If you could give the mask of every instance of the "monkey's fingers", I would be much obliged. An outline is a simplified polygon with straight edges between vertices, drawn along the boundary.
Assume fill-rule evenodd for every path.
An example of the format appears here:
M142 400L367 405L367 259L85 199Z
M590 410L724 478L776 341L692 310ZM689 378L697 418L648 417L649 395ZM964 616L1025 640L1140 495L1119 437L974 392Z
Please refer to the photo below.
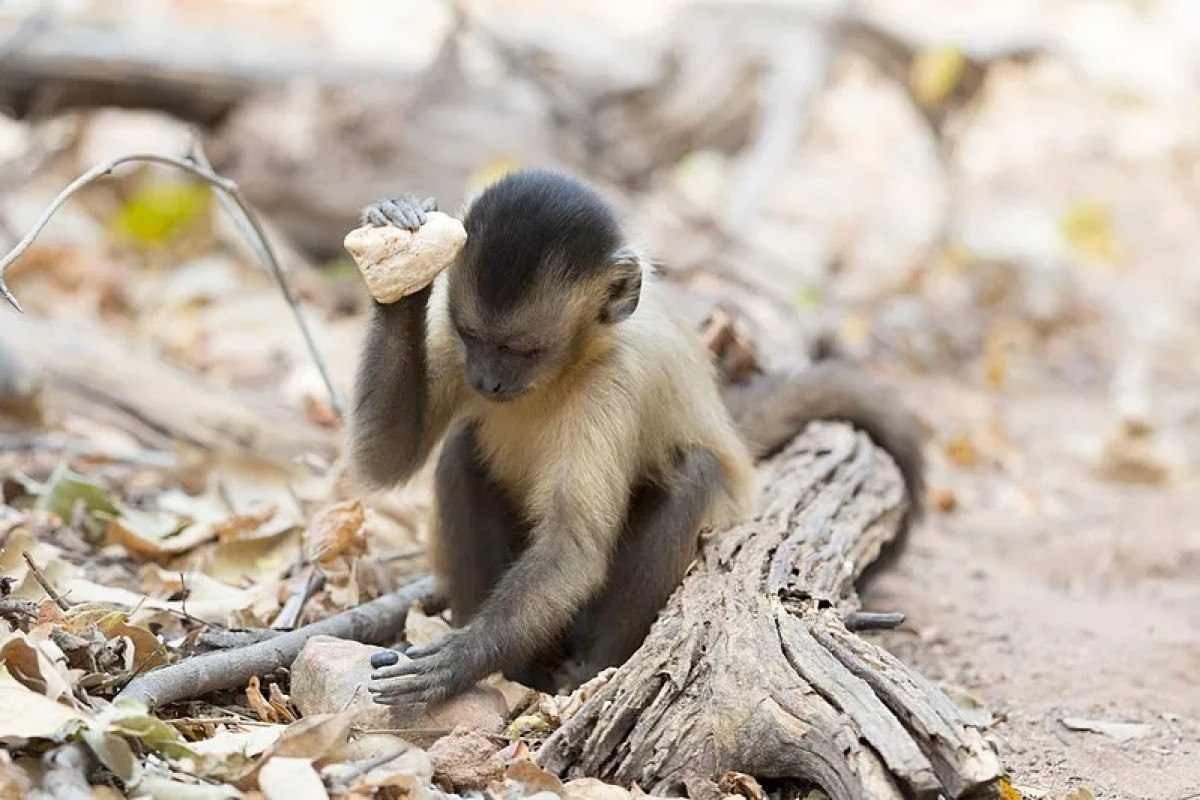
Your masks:
M381 203L379 207L384 216L394 225L413 231L417 230L426 220L425 212L418 205L409 198L399 198Z
M361 220L364 225L370 225L376 227L382 227L388 225L389 221L383 214L378 204L367 207L362 213Z
M418 647L410 647L404 653L411 659L416 659L425 658L440 652L448 643L451 639L450 635L440 640L431 644Z
M376 703L392 705L402 705L437 702L449 696L451 677L447 671L439 670L428 674L408 676L379 681L372 681L368 686L368 690Z
M420 660L407 660L377 669L371 675L371 680L378 680L411 675L423 674L437 669L441 666L437 661L428 659Z
M438 211L438 204L436 198L428 197L421 201L420 206L422 210L429 212L430 211Z

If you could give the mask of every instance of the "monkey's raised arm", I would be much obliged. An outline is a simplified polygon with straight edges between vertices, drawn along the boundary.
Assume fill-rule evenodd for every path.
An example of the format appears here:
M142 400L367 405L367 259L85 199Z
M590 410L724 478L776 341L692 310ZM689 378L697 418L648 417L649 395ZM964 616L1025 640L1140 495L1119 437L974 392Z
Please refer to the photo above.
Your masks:
M430 303L444 303L445 298L430 286L388 305L373 301L366 339L358 368L350 425L351 472L357 481L372 488L385 488L407 480L422 466L462 402L452 365L438 362L449 360L451 352L445 341L431 349L427 337ZM425 222L425 212L437 207L433 201L408 197L377 203L363 211L364 224L394 224L414 230Z

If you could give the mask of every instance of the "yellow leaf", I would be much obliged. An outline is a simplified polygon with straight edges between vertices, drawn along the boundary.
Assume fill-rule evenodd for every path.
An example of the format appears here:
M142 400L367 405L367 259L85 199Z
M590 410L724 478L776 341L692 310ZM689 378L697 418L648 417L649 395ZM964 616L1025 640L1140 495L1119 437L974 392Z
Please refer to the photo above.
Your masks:
M200 184L184 182L151 183L142 187L121 207L114 222L116 230L142 246L151 247L161 246L202 220L207 214L211 197L208 188Z
M918 101L928 109L941 105L954 91L962 77L967 61L961 50L951 44L926 48L917 53L911 66L909 79L912 90Z
M978 465L981 459L979 451L968 435L958 435L945 442L944 447L945 454L954 464L965 467L973 467Z
M1123 250L1115 235L1111 212L1107 206L1094 202L1081 202L1069 209L1061 221L1060 228L1067 241L1078 254L1086 258L1107 263L1114 263L1120 260Z

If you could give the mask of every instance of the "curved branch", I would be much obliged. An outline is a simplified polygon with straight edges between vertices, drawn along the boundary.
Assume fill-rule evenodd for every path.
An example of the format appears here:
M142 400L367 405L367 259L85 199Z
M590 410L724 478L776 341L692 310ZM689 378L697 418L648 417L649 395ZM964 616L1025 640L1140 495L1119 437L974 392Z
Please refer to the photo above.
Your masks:
M129 699L144 703L151 709L170 703L225 689L240 688L254 675L268 674L282 666L290 666L309 638L318 635L329 635L370 644L391 645L401 636L410 607L435 591L432 578L422 577L391 593L323 620L244 646L187 658L175 664L157 669L135 678L123 688L114 701Z
M342 406L325 364L285 274L271 245L255 213L242 196L236 183L218 174L195 157L181 158L148 152L123 155L94 167L78 177L59 193L44 211L32 228L0 262L0 294L19 312L24 311L4 279L5 272L30 247L58 210L75 194L88 185L113 174L117 167L131 163L152 163L174 167L184 171L208 184L231 202L223 205L231 214L235 206L244 224L237 225L271 271L289 307L304 339L306 347L321 377L329 396L331 407L341 416Z

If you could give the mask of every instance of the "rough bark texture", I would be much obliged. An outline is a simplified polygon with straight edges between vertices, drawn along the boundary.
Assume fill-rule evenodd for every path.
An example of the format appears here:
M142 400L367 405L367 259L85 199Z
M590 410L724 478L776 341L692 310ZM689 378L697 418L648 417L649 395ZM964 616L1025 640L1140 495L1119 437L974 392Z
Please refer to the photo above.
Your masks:
M799 778L818 784L835 800L985 796L994 790L1003 768L980 734L940 689L878 647L845 630L841 616L858 605L853 582L897 533L905 510L903 486L893 462L865 436L844 425L817 423L765 466L761 515L710 538L697 565L678 589L641 648L587 704L548 740L538 756L544 767L563 776L589 775L667 795L733 770L763 778Z

